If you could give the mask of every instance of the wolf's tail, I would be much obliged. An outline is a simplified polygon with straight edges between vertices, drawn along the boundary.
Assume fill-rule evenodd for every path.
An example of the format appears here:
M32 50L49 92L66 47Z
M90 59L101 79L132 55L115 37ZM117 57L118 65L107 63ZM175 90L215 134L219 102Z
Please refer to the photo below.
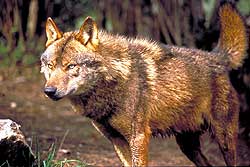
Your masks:
M230 3L226 3L222 5L221 6L219 10L220 24L220 36L219 40L218 45L215 50L225 52L230 55L229 56L229 60L230 66L233 70L241 66L244 58L245 58L248 45L248 42L246 29L245 24L242 18L236 9Z

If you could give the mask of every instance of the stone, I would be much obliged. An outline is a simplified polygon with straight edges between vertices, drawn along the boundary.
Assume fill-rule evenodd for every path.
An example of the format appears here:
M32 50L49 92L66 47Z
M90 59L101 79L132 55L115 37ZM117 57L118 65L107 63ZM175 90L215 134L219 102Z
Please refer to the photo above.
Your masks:
M21 126L9 119L0 119L0 166L3 167L30 167L34 166L35 159L34 155L31 150L31 149L27 143L23 134L20 129L20 127Z

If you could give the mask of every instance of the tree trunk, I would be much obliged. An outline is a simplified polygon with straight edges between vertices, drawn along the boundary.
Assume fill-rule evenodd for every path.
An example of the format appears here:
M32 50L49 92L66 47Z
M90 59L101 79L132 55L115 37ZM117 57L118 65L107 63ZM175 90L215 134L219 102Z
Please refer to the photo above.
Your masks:
M38 5L38 0L32 0L30 1L29 12L27 26L27 38L30 40L34 38L36 31L38 11L39 6Z

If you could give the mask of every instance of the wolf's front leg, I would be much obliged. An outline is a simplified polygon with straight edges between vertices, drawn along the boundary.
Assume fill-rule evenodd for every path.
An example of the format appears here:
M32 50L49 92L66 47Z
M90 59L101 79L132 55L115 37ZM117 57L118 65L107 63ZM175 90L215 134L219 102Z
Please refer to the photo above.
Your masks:
M107 129L106 127L101 124L96 122L92 122L95 128L102 134L112 142L110 143L112 143L117 155L121 162L122 162L123 166L127 167L131 166L132 161L131 158L131 153L130 149L129 144L122 135L121 135L117 132L111 131L110 133L110 131L112 128Z
M130 145L132 156L132 166L134 167L147 166L148 164L148 153L149 137L145 134L137 134L134 139L131 139Z
M147 125L146 126L144 121L144 123L140 123L136 122L136 124L133 128L132 126L132 133L130 141L130 147L132 155L132 166L134 167L147 166L148 164L148 155L149 139L151 134L149 129Z
M132 162L131 157L131 153L128 142L126 140L119 138L112 138L111 141L113 144L115 150L119 158L123 164L124 167L130 167Z

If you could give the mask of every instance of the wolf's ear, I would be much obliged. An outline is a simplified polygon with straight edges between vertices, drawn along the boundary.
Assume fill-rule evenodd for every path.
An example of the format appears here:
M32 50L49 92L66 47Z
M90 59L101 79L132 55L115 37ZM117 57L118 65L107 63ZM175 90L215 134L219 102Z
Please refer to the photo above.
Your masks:
M46 47L47 47L53 42L58 39L62 37L62 33L56 25L54 21L49 17L47 20L46 25L46 32L47 38Z
M81 27L79 31L76 35L75 38L84 45L95 51L96 50L99 43L98 35L98 31L97 26L95 22L91 17L87 17L84 21L84 22Z

